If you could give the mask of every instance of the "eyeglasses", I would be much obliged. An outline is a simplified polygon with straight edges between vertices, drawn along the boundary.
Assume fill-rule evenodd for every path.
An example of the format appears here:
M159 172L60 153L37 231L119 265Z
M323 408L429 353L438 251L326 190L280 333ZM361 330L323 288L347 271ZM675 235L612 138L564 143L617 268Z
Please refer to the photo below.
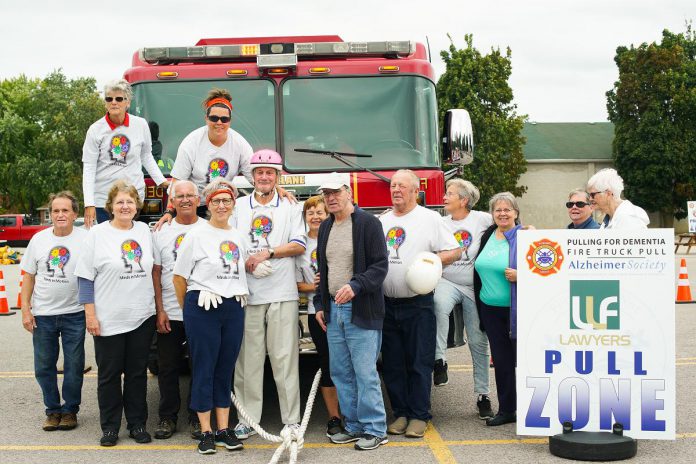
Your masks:
M323 190L322 193L324 197L338 196L339 195L344 191L344 189L341 189L337 190Z
M178 194L180 195L176 195L174 198L178 200L191 200L196 198L198 196L194 194Z
M578 208L584 208L584 207L589 205L590 204L583 201L572 202L570 201L565 203L566 207L570 209L571 208L574 206L575 206Z
M223 123L228 123L232 119L228 116L221 116L211 115L207 117L211 122L216 123L219 121Z
M214 206L218 206L221 204L225 206L230 206L233 202L234 201L230 198L225 198L221 199L213 199L209 202Z
M108 103L110 103L115 100L117 102L124 102L122 101L127 100L127 97L120 96L116 97L115 97L108 96L103 99Z
M498 209L494 210L494 213L497 214L509 214L514 210L510 209L506 208L507 209Z
M600 191L596 191L598 192L588 192L588 196L589 195L591 199L594 199L597 194L604 193Z

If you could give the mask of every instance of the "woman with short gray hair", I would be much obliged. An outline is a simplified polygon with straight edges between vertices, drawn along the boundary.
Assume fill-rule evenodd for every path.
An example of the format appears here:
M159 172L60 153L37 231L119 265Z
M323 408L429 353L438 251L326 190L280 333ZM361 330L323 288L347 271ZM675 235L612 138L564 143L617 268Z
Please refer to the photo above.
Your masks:
M522 227L519 222L520 212L518 202L511 192L502 192L494 195L489 202L490 211L493 217L494 224L485 231L481 239L480 250L474 263L474 288L477 307L480 319L488 337L493 358L499 407L498 413L485 423L489 426L497 426L516 421L516 382L515 377L516 355L516 322L517 300L516 296L517 266L517 233Z
M140 200L145 200L145 184L142 170L143 165L158 186L166 187L168 183L159 168L152 154L152 142L149 126L145 119L127 113L133 97L131 86L125 79L110 81L104 88L106 115L91 125L87 133L83 148L83 190L85 209L84 215L86 228L91 227L94 222L106 222L109 218L104 207L110 186L117 180L122 179L132 183L136 187Z
M622 229L627 230L646 229L650 221L646 212L641 208L633 204L628 200L620 198L624 188L624 182L615 169L608 168L599 171L588 180L587 191L594 206L606 215L600 225L600 229Z
M434 294L434 307L436 319L436 342L433 381L436 387L448 384L448 370L446 353L450 314L456 305L461 305L461 318L467 335L473 363L474 391L479 419L493 418L489 396L489 350L486 335L481 331L479 316L476 308L474 290L474 259L478 252L482 235L493 223L491 215L486 212L471 210L480 198L479 191L471 182L457 178L448 181L444 198L445 210L448 214L444 218L445 225L454 236L462 252L461 258L445 268ZM455 311L455 330L459 329L455 337L463 330L456 325L457 314Z

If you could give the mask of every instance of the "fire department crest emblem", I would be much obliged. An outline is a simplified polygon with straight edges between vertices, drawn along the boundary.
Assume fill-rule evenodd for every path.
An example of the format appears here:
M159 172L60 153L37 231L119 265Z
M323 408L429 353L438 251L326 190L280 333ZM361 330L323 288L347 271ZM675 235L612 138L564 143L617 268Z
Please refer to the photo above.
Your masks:
M526 255L527 262L531 271L539 275L544 276L555 274L560 270L564 257L560 246L555 242L544 238L531 244Z

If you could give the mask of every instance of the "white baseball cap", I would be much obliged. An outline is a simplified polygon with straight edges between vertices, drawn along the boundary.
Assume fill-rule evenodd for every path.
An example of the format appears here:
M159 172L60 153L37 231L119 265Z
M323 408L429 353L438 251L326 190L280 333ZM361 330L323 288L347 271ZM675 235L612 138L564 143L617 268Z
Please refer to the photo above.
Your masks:
M320 192L324 190L338 190L345 186L346 187L350 187L350 178L349 174L342 174L334 172L327 176L326 180L321 184L317 191Z

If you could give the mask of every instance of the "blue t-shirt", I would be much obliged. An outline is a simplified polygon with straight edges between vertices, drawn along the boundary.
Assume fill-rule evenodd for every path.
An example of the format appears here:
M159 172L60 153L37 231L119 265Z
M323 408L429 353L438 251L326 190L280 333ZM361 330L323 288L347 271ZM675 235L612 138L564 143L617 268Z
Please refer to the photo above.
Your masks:
M510 248L507 239L498 239L493 233L481 252L475 262L475 268L481 278L482 286L480 293L480 298L483 303L492 306L509 307L511 299L510 286L509 282L506 280L504 271L509 265L509 256Z

